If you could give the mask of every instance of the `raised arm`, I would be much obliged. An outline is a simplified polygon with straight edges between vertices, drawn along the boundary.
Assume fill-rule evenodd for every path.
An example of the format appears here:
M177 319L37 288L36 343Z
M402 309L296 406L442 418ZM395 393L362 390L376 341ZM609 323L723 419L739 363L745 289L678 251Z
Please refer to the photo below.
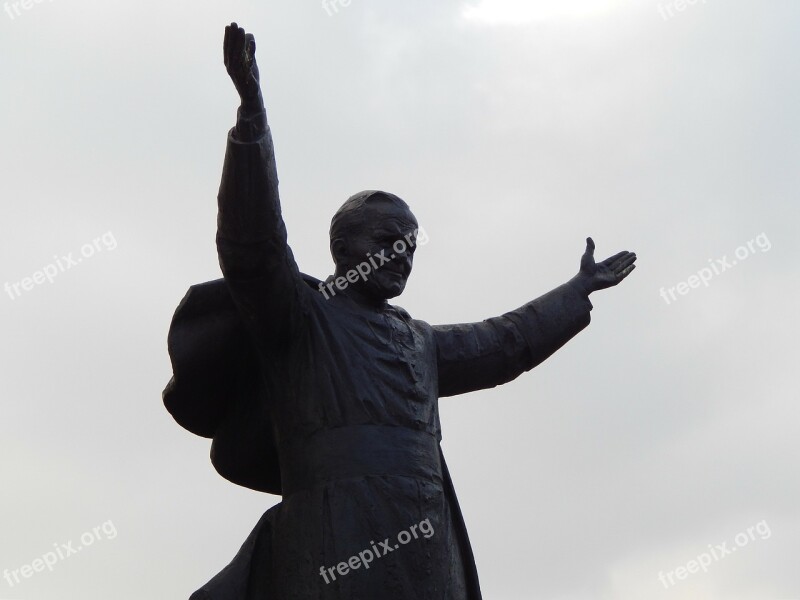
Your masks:
M513 311L478 323L437 326L433 328L436 342L439 380L439 396L445 397L493 387L510 381L544 361L589 324L592 307L588 294L619 284L635 267L636 254L629 252L621 252L599 263L594 262L594 243L589 237L579 273L568 282Z
M284 348L303 321L304 284L287 241L286 229L281 214L276 166L272 141L261 94L258 69L255 58L255 38L233 23L225 29L224 52L225 66L240 96L241 101L236 125L229 134L221 185L218 197L218 222L217 245L220 264L225 280L243 319L260 346L274 352Z

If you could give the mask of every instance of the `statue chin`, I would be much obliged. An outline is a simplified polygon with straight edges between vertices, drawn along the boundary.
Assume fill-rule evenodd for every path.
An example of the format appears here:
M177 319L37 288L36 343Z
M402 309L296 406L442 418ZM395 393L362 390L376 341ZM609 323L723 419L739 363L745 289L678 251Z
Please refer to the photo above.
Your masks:
M370 294L377 299L388 300L400 296L405 289L406 279L400 280L376 283L369 291Z

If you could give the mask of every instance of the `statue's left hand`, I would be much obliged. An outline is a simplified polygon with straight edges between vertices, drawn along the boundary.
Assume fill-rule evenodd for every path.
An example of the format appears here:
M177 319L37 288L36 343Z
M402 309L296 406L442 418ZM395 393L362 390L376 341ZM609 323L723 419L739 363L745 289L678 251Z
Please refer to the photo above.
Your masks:
M594 255L595 244L590 236L586 241L586 250L581 260L580 271L572 281L588 293L617 285L635 269L636 254L632 252L622 251L598 263L595 262Z

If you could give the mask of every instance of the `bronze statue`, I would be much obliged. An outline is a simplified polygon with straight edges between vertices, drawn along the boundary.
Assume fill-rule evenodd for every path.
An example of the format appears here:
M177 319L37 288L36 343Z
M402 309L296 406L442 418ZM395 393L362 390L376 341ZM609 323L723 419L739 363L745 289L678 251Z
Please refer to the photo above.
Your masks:
M476 569L464 522L440 447L438 399L507 383L544 360L590 323L589 293L616 285L634 269L635 254L623 251L597 264L593 258L594 242L588 238L578 274L561 286L515 310L479 323L433 326L386 302L404 291L421 229L405 201L383 191L364 191L349 198L331 220L330 243L336 273L323 282L300 272L289 247L281 212L273 146L260 89L254 37L233 23L225 29L224 63L242 99L237 121L229 136L219 196L217 247L224 279L192 287L176 311L168 338L174 374L163 395L167 408L184 428L212 439L212 463L225 478L249 488L283 496L281 502L266 512L229 566L191 596L192 600L337 599L390 600L481 599Z

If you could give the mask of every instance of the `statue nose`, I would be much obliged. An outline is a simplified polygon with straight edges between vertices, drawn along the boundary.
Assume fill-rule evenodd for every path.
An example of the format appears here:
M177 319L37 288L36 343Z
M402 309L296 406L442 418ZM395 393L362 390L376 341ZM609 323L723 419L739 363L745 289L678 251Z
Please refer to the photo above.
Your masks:
M406 250L396 256L395 260L401 267L404 273L407 273L410 269L413 255L410 251Z

